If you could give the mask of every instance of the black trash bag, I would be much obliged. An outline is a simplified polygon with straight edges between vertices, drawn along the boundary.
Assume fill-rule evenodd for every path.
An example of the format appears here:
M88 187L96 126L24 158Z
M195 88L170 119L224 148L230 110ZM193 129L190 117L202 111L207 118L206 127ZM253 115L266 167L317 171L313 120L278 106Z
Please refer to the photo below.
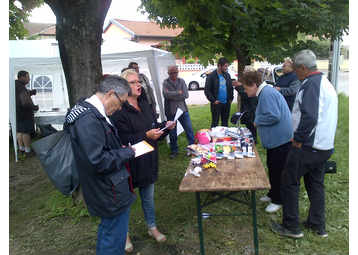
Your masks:
M70 139L70 134L65 131L61 131L48 136L37 141L32 143L32 147L36 153L36 155L40 161L48 176L53 185L64 195L71 195L76 188L79 184L79 179Z
M58 130L54 128L51 124L41 125L39 124L38 126L40 130L43 137L46 137L54 133L57 133L58 131Z

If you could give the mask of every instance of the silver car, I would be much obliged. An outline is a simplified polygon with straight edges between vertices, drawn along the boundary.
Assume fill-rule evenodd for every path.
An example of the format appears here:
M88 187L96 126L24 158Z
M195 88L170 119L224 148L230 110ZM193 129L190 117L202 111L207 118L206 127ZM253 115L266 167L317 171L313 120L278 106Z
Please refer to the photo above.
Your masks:
M205 88L206 76L218 68L214 66L212 66L200 71L199 71L196 73L189 75L188 75L183 78L187 85L189 90L196 90L200 88ZM230 75L232 80L236 80L238 76L237 72L230 66L229 65L228 72Z
M279 76L283 75L282 69L282 65L267 65L269 66L265 66L257 68L257 71L261 74L263 78L261 79L264 81L266 81L266 83L274 85L277 81Z

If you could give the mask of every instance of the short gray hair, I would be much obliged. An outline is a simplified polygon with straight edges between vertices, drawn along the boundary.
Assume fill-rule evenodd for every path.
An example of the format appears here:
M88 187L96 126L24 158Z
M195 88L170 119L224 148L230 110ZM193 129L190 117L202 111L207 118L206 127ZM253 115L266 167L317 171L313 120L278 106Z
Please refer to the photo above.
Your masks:
M128 82L123 78L117 75L110 75L103 79L100 85L97 90L98 93L105 94L112 90L118 95L124 95L128 93L128 96L131 96L132 93L131 88Z
M316 71L317 69L317 62L315 54L310 50L306 49L307 50L303 50L297 53L293 56L292 61L296 67L300 67L303 65L304 65L311 71Z
M178 66L174 65L171 65L167 67L167 73L169 73L171 68L176 68L178 71Z

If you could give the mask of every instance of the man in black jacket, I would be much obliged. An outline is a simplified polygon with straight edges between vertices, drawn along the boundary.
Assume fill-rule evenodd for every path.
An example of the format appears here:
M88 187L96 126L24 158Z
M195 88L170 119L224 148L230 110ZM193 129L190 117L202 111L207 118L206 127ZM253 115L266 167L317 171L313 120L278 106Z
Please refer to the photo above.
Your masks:
M17 140L19 147L19 154L24 154L24 152L26 156L31 156L36 155L34 151L30 150L30 133L35 132L34 123L34 111L37 111L39 109L38 105L34 105L30 95L36 95L36 90L28 91L25 86L30 82L30 77L28 71L19 71L15 82L16 96L16 109L17 131Z
M95 95L89 98L80 100L78 104L71 109L67 115L65 124L65 128L70 133L72 145L84 198L89 212L93 216L100 216L101 222L98 227L97 243L96 254L124 254L128 226L130 206L135 202L136 196L132 189L129 169L126 164L135 157L135 150L131 147L123 147L116 128L108 117L121 108L126 101L131 92L130 86L126 80L116 75L104 78Z
M230 109L231 103L233 99L233 90L232 83L230 75L227 71L228 70L229 62L226 58L219 58L218 65L217 69L208 75L206 80L204 92L207 98L210 102L211 108L212 120L211 127L218 126L219 120L221 116L221 125L227 127L230 113Z

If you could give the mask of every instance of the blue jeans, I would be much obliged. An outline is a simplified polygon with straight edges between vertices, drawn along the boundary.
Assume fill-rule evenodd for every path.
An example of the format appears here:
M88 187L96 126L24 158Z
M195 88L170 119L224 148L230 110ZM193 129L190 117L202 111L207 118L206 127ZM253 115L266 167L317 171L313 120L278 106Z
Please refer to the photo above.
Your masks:
M189 112L183 112L183 113L178 120L183 127L186 134L187 139L189 145L195 143L195 139L193 131L190 117ZM169 135L171 148L172 153L178 153L177 136L177 127L175 124L175 126ZM166 116L168 121L173 121L175 117L174 115L170 116Z
M154 198L154 183L149 185L141 187L138 188L141 199L142 209L145 217L147 228L151 228L156 226L155 211Z
M128 225L130 209L129 207L128 209L114 217L100 217L101 221L98 227L97 241L96 254L99 255L124 255L125 250L126 238L128 229Z

